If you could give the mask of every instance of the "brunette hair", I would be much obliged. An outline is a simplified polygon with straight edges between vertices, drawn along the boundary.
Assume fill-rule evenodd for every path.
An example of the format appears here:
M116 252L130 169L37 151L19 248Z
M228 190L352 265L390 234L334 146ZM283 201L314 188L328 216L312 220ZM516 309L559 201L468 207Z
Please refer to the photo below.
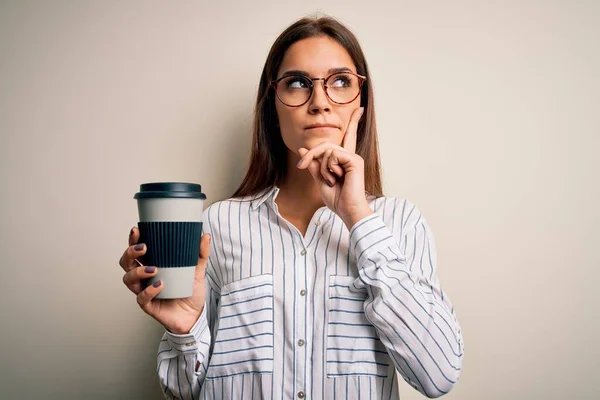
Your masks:
M284 143L278 126L275 104L276 98L271 83L275 79L285 53L290 46L296 42L310 37L326 36L338 42L348 52L356 67L357 73L367 78L362 87L361 96L361 105L365 110L357 129L357 138L356 153L364 159L365 191L378 197L383 195L379 157L372 84L366 60L357 39L349 29L332 17L306 17L297 21L282 32L271 47L261 75L257 96L253 126L253 136L250 159L246 176L232 197L242 197L255 194L274 185L280 184L287 174L287 148Z

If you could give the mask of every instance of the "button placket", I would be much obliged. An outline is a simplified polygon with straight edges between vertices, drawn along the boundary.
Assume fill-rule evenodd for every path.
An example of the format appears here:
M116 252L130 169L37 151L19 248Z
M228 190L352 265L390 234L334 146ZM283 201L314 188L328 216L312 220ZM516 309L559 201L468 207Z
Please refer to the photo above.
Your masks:
M308 331L307 322L307 307L306 288L307 280L306 271L313 262L311 257L307 256L307 252L306 244L301 240L301 247L300 254L302 257L298 258L296 268L296 277L298 285L294 294L296 298L295 338L296 368L296 372L294 378L295 382L294 387L296 394L302 393L302 397L298 398L304 398L305 394L301 390L306 390L306 385L305 378L307 371L306 359L308 350L305 341Z

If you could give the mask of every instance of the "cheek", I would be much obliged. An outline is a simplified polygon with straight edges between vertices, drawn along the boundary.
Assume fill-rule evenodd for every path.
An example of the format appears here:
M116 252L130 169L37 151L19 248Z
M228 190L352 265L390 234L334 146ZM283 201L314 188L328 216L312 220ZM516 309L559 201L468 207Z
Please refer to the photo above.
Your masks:
M360 95L355 101L349 104L343 108L341 116L342 116L344 123L344 132L346 131L351 119L352 115L357 109L361 107L360 99Z
M295 149L301 147L298 142L299 141L296 132L296 126L293 114L287 107L284 109L281 108L281 105L277 105L276 108L278 116L279 126L280 132L284 143L288 149Z
M289 114L284 112L279 115L279 123L282 128L286 127L286 131L287 130L293 129L294 125L294 123L293 119Z
M278 120L280 127L284 127L289 128L292 124L292 117L289 108L283 105L279 102L277 102L276 107L276 109Z
M341 117L343 122L343 132L345 133L347 129L351 119L352 113L354 109L355 108L349 108L347 111L346 109L344 113Z

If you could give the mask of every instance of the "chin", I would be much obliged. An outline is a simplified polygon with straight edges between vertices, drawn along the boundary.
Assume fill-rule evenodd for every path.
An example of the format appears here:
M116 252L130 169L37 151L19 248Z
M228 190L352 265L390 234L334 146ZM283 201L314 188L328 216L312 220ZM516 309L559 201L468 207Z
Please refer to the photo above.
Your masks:
M327 138L322 137L318 138L313 138L306 140L303 147L304 147L310 150L311 149L325 142L340 146L341 144L341 140L335 140L338 138Z

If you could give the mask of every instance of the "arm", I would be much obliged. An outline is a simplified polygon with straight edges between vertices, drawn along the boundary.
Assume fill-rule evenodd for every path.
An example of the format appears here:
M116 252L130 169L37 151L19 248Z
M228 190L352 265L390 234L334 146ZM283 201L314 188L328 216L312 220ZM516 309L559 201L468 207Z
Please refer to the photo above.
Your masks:
M400 217L394 221L394 233L389 229L378 214L370 214L353 225L350 234L350 245L358 263L359 277L353 284L356 288L366 288L368 293L364 308L367 319L373 324L396 367L406 381L427 397L438 397L450 391L458 380L462 365L463 347L460 328L448 296L441 289L435 276L436 262L435 246L433 236L425 220L414 206L405 201L401 205L408 215L405 219L402 210L395 210Z
M393 215L400 215L400 221L393 221L400 233L390 231L379 215L372 213L365 199L364 160L356 153L357 131L358 123L364 109L359 107L352 114L343 141L343 147L324 142L310 149L303 148L297 149L301 159L296 168L308 170L317 184L325 204L341 218L350 231L350 248L356 258L359 278L354 281L354 286L367 289L368 296L364 306L366 317L374 327L401 376L427 397L438 397L448 392L458 380L462 362L463 346L459 326L448 298L442 291L435 276L435 249L433 237L421 215L413 208L404 219L404 213L398 212ZM401 252L403 242L405 252Z
M204 285L206 294L204 307L199 318L193 326L188 334L175 334L166 330L159 344L157 360L157 370L160 385L166 399L198 399L205 379L212 352L212 338L216 324L219 287L219 282L216 278L214 265L217 261L215 249L215 241L212 239L210 253L205 273ZM213 234L208 216L210 211L206 209L204 215L204 232Z
M211 337L207 316L208 303L204 309L199 319L187 335L178 335L166 331L159 345L157 363L157 371L161 388L166 399L188 399L199 398L200 390L204 380L209 360L209 353Z

